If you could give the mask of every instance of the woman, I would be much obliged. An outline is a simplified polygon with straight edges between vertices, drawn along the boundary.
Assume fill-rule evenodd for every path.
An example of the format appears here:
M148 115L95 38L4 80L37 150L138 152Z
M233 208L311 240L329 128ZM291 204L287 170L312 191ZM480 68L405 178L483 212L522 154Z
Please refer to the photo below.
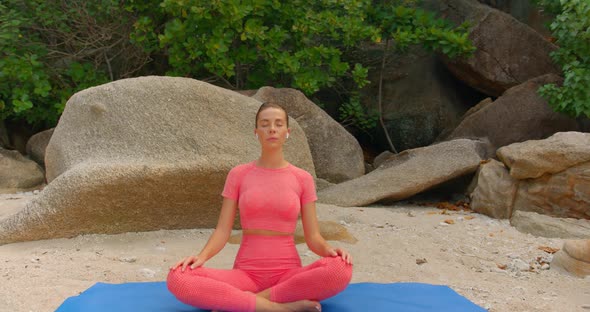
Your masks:
M186 257L171 267L167 282L169 290L182 302L204 309L231 311L321 311L320 301L336 294L346 288L352 276L352 259L349 253L343 249L331 247L320 234L316 213L316 195L313 178L309 173L292 165L284 159L283 145L289 136L290 130L286 111L276 103L263 103L256 114L255 134L262 147L261 156L255 161L235 167L229 172L222 194L224 198L217 226L204 248L198 255ZM238 205L240 210L243 239L232 270L223 270L202 267L204 263L220 251L228 241ZM307 245L314 252L323 258L303 268L294 243L294 233L299 212L301 217Z

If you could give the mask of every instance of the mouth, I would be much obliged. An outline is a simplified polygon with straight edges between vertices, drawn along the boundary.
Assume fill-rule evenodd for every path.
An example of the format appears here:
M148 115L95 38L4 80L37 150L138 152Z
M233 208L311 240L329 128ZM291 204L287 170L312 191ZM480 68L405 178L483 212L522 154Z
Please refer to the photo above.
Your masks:
M275 137L270 137L272 138L268 138L267 141L276 141L279 139Z

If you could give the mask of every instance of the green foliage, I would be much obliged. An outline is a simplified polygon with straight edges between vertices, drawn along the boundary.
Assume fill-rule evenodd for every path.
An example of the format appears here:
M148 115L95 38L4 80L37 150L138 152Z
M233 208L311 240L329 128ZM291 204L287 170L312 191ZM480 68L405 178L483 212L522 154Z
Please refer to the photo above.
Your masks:
M422 10L418 8L408 7L401 5L392 5L394 6L376 7L374 14L374 21L379 27L382 37L393 41L395 49L401 52L405 52L410 46L420 44L428 50L438 51L452 58L462 56L469 56L475 49L468 38L468 24L463 24L458 27L455 27L445 20L437 18L433 13Z
M263 85L290 86L311 94L323 87L331 86L339 77L351 76L361 88L366 82L362 65L355 63L351 72L351 65L342 60L343 51L368 38L377 36L376 29L365 23L369 1L365 0L338 1L332 0L312 1L244 0L210 1L186 0L152 0L147 6L145 1L132 1L127 8L140 13L132 38L134 42L143 46L147 51L166 50L171 69L167 74L205 78L209 75L231 88L256 88ZM159 12L152 9L159 6Z
M533 0L533 1L536 5L541 7L545 13L556 15L560 14L563 11L562 6L560 0Z
M370 0L296 0L290 1L268 0L128 0L64 1L54 0L5 0L0 5L0 119L24 118L33 124L54 125L68 98L76 91L109 81L132 76L152 59L158 60L150 70L143 70L143 74L165 74L190 77L237 89L256 88L266 85L297 88L310 95L323 88L342 87L346 80L346 98L351 98L340 110L342 122L365 130L375 124L373 115L363 110L358 99L358 90L367 84L368 67L364 63L347 61L358 47L368 42L383 44L384 39L393 43L396 51L405 51L410 45L419 44L450 56L467 55L473 48L468 41L465 27L454 28L429 13L414 8L416 1L406 0L383 1L379 4Z
M565 113L574 117L585 115L590 118L590 3L586 0L560 0L560 12L550 26L559 49L550 54L555 63L562 67L564 78L563 86L548 84L541 87L538 92L548 100L549 105L556 111Z
M370 130L376 127L379 116L378 112L372 111L367 111L361 103L358 94L354 94L356 95L351 96L348 102L346 102L339 107L339 113L340 123L345 127L352 126L362 131L368 132Z
M120 71L129 70L112 55L125 55L126 64L136 65L133 61L134 54L126 47L131 47L127 40L124 28L128 23L127 14L115 0L84 1L78 0L66 2L55 0L4 0L0 6L0 120L13 119L24 119L30 124L41 128L55 125L68 98L75 92L123 76Z
M0 118L4 119L31 110L35 98L47 96L51 87L49 77L45 72L43 64L39 61L39 57L47 53L42 45L32 44L25 49L18 43L26 41L21 29L28 26L30 21L15 7L7 7L6 4L0 3L0 27L0 66L1 70L0 75ZM28 118L35 119L38 113Z

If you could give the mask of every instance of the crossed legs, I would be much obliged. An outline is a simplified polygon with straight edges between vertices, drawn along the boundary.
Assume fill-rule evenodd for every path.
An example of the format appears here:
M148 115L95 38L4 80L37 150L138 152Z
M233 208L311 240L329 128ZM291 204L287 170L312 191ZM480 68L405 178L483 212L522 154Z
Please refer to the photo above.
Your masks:
M183 272L179 269L170 271L167 283L169 289L181 302L204 309L228 311L318 311L319 305L318 301L331 297L346 288L351 278L352 272L352 266L347 264L339 257L328 257L319 260L307 266L286 270L273 285L263 285L250 274L240 269L224 270L200 267L192 270L188 269Z

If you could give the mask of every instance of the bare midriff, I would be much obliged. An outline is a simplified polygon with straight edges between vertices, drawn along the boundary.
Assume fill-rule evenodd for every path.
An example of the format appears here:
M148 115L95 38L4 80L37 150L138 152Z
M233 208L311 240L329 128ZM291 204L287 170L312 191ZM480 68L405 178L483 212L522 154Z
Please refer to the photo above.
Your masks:
M243 236L244 235L255 235L274 236L286 236L293 235L293 233L274 231L270 230L258 229L242 229Z

